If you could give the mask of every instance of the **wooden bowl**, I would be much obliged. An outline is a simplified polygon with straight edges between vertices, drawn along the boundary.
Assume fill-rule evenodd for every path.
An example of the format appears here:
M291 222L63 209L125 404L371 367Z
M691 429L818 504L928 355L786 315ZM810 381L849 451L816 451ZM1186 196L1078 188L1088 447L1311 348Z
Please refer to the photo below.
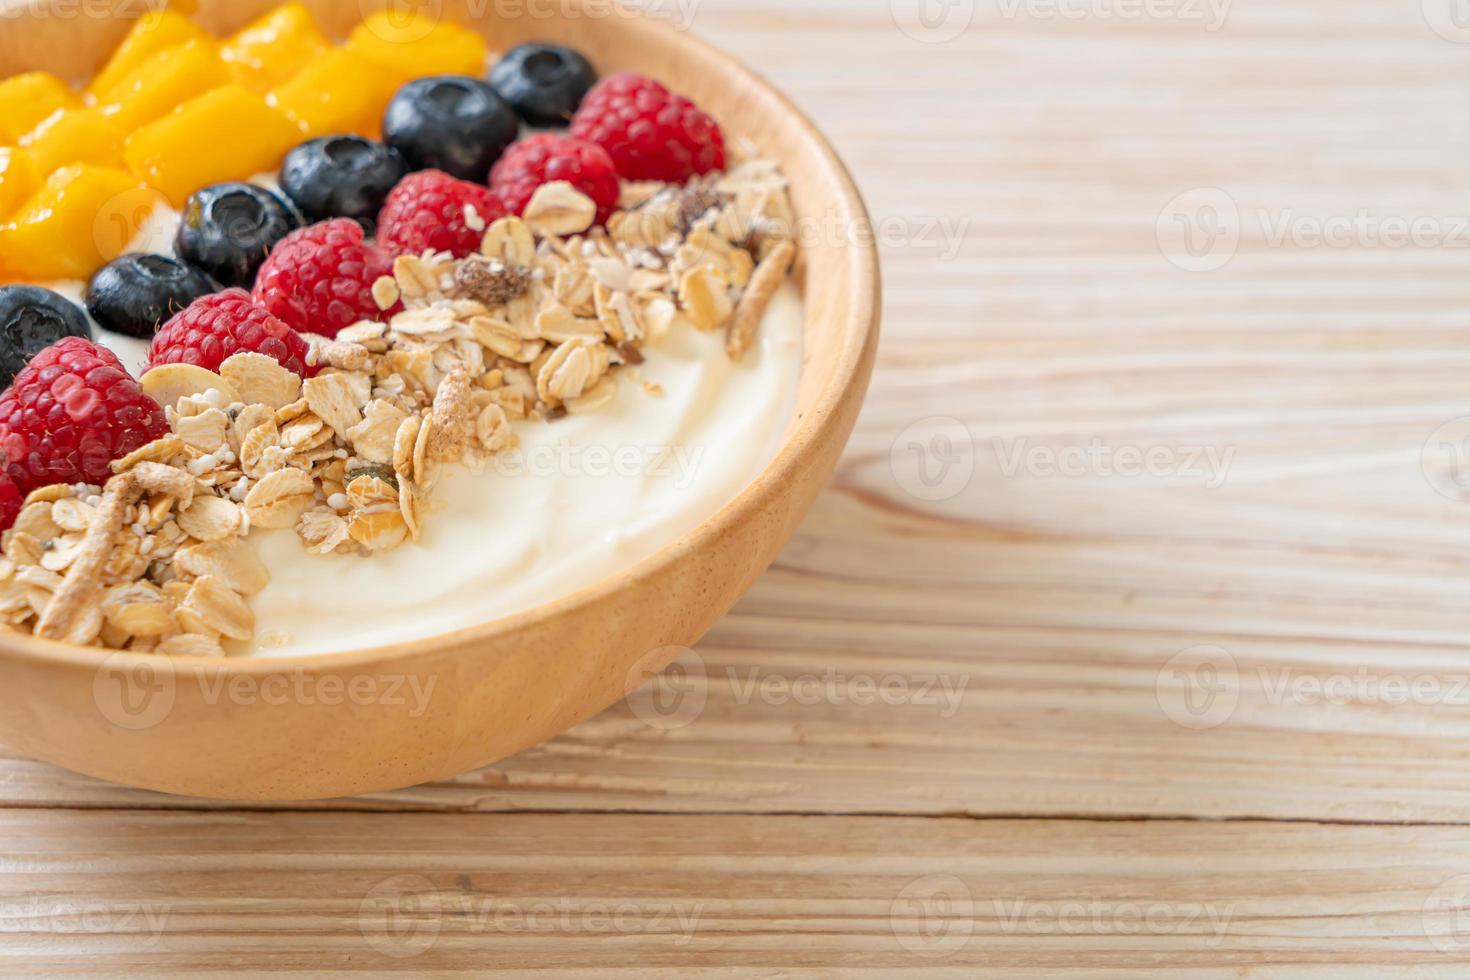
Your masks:
M191 660L108 653L9 634L0 635L0 741L30 756L119 783L182 794L238 800L298 800L382 791L446 777L493 762L548 739L622 699L721 619L775 558L833 472L866 391L878 338L879 274L870 236L833 234L827 241L803 241L800 267L806 308L804 361L795 418L774 460L738 498L682 538L620 574L555 602L480 627L376 649L282 659ZM602 71L632 67L672 84L708 109L732 135L746 137L785 168L803 227L868 228L864 207L846 171L816 129L789 102L736 61L672 27L616 11L607 2L503 3L442 0L443 14L483 31L496 51L526 40L559 40L585 51ZM147 4L132 0L40 0L0 28L0 77L39 67L81 80L96 70ZM277 0L200 0L198 16L212 31L230 32L272 7ZM324 28L341 35L383 3L370 0L306 0Z

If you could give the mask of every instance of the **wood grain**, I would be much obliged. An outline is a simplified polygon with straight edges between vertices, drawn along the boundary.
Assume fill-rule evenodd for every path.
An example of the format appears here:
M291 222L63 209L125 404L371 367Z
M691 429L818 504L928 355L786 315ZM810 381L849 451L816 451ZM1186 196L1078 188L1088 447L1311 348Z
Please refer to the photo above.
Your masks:
M212 976L248 963L254 970L384 970L419 976L434 971L544 977L1239 977L1365 978L1453 976L1454 959L1470 950L1462 912L1470 881L1445 869L1470 862L1470 840L1461 828L1423 828L1389 831L1323 825L970 821L961 819L740 817L682 818L622 815L491 815L88 813L13 811L0 815L0 881L7 893L0 920L14 935L0 945L0 971L71 975L103 956L110 972L146 968L151 975Z
M1457 247L1270 247L1257 220L1370 216L1440 219L1470 214L1465 51L1428 30L1417 3L1237 2L1215 33L1181 22L1027 18L981 4L969 33L946 44L919 44L895 28L889 6L706 2L695 7L695 29L748 60L819 120L852 167L886 238L887 326L875 386L837 480L773 570L700 648L710 685L706 711L677 732L648 727L624 707L509 762L438 785L334 805L396 808L1255 816L1396 821L1465 819L1470 807L1463 681L1470 672L1467 505L1439 496L1420 472L1421 448L1440 424L1470 413L1463 307L1470 252ZM1239 255L1217 272L1184 272L1164 258L1154 229L1159 212L1180 191L1213 185L1229 191L1246 217ZM1156 685L1173 655L1202 644L1223 646L1240 669L1239 704L1229 722L1208 730L1180 729L1163 710ZM845 678L942 678L964 693L951 718L920 705L866 706L743 695L752 672L779 685L833 668ZM975 475L951 500L918 500L896 478L890 450L907 426L939 414L962 423ZM13 758L0 769L0 800L9 805L169 805ZM1006 471L1018 449L1088 449L1158 449L1175 468L1158 477ZM1283 683L1352 679L1362 670L1374 684L1427 678L1436 691L1422 704L1357 698L1328 707L1270 694ZM1194 449L1230 459L1218 487ZM964 91L964 112L933 92Z
M177 900L159 947L116 936L60 939L37 924L17 943L0 941L0 969L78 971L99 951L184 971L369 967L609 976L1260 977L1464 977L1467 949L1434 945L1456 922L1422 910L1468 907L1451 880L1470 871L1464 828L1343 824L1463 823L1470 814L1467 720L1470 506L1439 495L1421 473L1422 448L1440 425L1470 413L1464 247L1271 245L1273 222L1357 216L1440 219L1470 214L1470 48L1435 36L1416 0L1237 0L1218 32L1177 21L1006 17L998 4L979 4L971 30L947 44L919 44L895 28L887 0L702 0L693 28L754 65L817 119L852 167L879 224L900 232L885 244L885 334L875 386L837 479L774 568L698 649L704 668L669 684L704 703L685 726L627 704L505 764L413 790L312 806L400 813L147 812L224 806L116 788L16 757L0 757L0 894ZM661 935L479 935L456 917L421 957L375 961L356 918L366 891L396 874L422 874L446 894L708 902L707 926L682 950ZM1226 937L1004 932L1004 909L1092 898L1233 907ZM1169 263L1155 235L1159 214L1181 191L1222 187L1247 219L1238 254L1220 270L1189 273ZM914 954L894 938L889 909L908 883L937 873L960 877L977 909L970 940L941 959ZM960 420L975 472L962 492L939 502L913 497L895 475L890 451L908 426L935 415ZM1087 448L1177 450L1175 470L1157 477L1006 471L1016 447ZM783 692L833 669L825 691L852 692L855 678L948 679L959 705L801 703ZM1236 668L1233 713L1186 714L1176 654L1202 645L1223 648ZM1223 484L1181 470L1192 447L1232 453ZM1312 698L1311 683L1348 680L1340 705ZM1403 704L1390 688L1396 677L1424 685ZM965 232L931 243L934 218Z

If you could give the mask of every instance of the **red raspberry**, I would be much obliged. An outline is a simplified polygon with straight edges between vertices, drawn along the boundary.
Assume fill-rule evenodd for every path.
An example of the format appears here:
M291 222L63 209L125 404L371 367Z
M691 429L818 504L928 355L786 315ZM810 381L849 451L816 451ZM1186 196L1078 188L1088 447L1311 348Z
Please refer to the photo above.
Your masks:
M215 372L227 358L238 352L256 352L273 358L297 375L307 375L307 344L300 334L260 305L245 290L236 288L202 297L164 324L154 336L149 353L149 367L172 363L194 364Z
M0 532L9 529L13 524L21 508L23 497L16 483L6 471L0 469Z
M338 218L297 230L280 241L258 271L254 291L255 301L294 330L333 337L341 330L363 320L384 320L394 311L381 311L371 293L375 280L392 272L392 257L383 249L365 242L362 227L352 219Z
M597 204L596 223L603 224L616 209L620 191L619 180L611 158L601 146L587 141L555 134L532 135L512 145L495 165L490 174L490 185L511 212L521 215L537 188L549 182L566 181Z
M725 168L724 136L715 121L684 97L673 94L660 83L635 73L625 72L609 76L592 88L571 121L571 135L599 144L608 152L620 177L629 180L648 180L682 183L694 176Z
M506 209L499 197L486 187L457 179L437 169L411 174L399 183L389 195L379 217L378 241L396 255L417 255L427 250L452 253L458 259L479 251L485 226L506 215ZM467 220L467 209L472 207L479 217L473 228Z
M19 495L49 484L85 482L101 486L112 475L109 463L171 431L161 407L143 391L111 352L83 338L69 337L39 352L0 397L0 452L4 455L8 477ZM0 489L0 513L9 507L9 488Z

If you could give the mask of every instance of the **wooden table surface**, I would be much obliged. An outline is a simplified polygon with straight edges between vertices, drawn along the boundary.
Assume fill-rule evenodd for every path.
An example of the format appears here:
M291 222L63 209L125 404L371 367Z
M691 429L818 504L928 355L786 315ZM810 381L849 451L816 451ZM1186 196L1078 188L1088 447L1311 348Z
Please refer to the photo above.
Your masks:
M1470 455L1470 110L1470 28L1445 0L969 0L871 0L666 0L652 4L757 66L821 123L852 167L873 209L887 274L886 332L871 398L837 479L775 567L654 696L645 693L535 751L455 780L368 798L248 810L113 787L9 754L0 759L0 973L58 974L141 968L184 975L372 969L578 977L1470 977Z

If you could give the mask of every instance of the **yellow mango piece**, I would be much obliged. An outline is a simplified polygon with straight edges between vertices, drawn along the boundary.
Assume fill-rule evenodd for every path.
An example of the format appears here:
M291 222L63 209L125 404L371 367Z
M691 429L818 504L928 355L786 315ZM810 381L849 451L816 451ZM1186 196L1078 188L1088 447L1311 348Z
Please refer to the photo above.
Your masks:
M117 84L157 53L187 41L210 38L207 32L186 16L174 10L167 9L147 14L140 18L104 67L94 78L87 90L94 95L112 90Z
M167 115L138 129L126 141L124 156L128 169L139 179L163 192L176 207L182 207L190 194L213 183L243 179L277 167L287 151L301 140L299 128L280 112L267 104L262 96L232 82L189 101Z
M381 68L349 51L338 49L314 61L293 79L271 94L269 101L296 123L306 138L347 133L375 136L380 132L383 113L395 90L395 81L386 76Z
M0 228L0 275L9 280L47 281L57 279L87 279L103 265L120 255L163 199L158 193L140 184L136 178L122 170L80 164L59 169L23 204L12 222Z
M40 178L30 157L25 151L12 147L0 147L0 221L11 216L18 208L39 186Z
M60 110L78 108L83 105L79 96L59 78L47 72L31 72L0 81L0 140L13 143L32 130L40 123Z
M61 167L77 163L85 163L108 167L120 167L122 163L122 150L125 133L117 124L95 109L64 110L51 116L18 142L32 157L38 173L49 174Z
M280 86L330 49L330 42L317 25L306 7L299 3L288 3L272 11L243 29L224 44L221 53L234 81L263 93Z
M219 56L217 42L207 39L184 42L155 55L105 93L98 96L103 114L124 130L129 132L160 117L200 93L226 83L230 78Z
M353 30L347 43L347 48L388 70L399 85L414 78L442 74L460 74L479 75L484 71L488 52L487 43L478 33L439 17L389 8L370 17Z

